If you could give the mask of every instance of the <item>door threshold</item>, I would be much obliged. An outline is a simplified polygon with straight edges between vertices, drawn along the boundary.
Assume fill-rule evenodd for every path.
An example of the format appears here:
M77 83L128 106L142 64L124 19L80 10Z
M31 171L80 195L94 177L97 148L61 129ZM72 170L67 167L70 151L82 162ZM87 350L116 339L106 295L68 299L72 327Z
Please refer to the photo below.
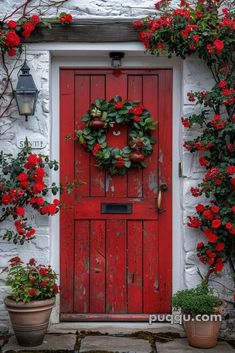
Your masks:
M140 322L63 322L56 324L51 324L48 330L48 333L56 333L60 334L64 333L75 333L78 331L83 331L94 332L102 334L115 335L127 335L132 334L139 331L147 331L155 333L167 332L174 333L178 333L180 337L185 337L185 334L182 325L176 324L172 324L165 322L157 322L152 324Z

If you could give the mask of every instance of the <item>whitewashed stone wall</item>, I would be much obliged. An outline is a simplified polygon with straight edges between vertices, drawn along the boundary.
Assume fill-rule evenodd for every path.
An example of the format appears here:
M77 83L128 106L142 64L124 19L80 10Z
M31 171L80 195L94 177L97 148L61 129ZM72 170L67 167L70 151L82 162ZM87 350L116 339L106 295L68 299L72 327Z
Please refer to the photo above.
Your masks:
M29 65L37 86L40 91L35 117L26 122L18 116L14 106L9 115L0 121L0 150L14 153L18 152L17 139L27 136L32 139L43 138L46 142L46 146L42 153L49 154L51 150L50 141L50 124L51 120L50 109L49 77L50 73L50 53L46 51L33 52L29 50L27 54ZM182 188L180 204L182 208L182 229L184 260L184 278L185 286L192 287L200 280L197 271L199 264L195 252L195 246L199 239L199 232L188 228L186 224L187 215L194 213L194 207L198 200L192 197L190 190L191 186L196 186L203 175L203 171L197 162L197 156L185 151L180 147L178 152L182 157L184 178L182 184ZM74 17L80 18L84 17L91 18L105 17L112 18L133 18L142 17L153 12L153 0L125 0L121 1L111 0L69 0L60 11L64 10L72 13ZM21 247L10 244L5 241L0 241L0 271L6 265L9 258L13 256L19 255L26 260L33 256L40 261L49 263L50 255L50 239L51 231L50 220L45 217L30 215L31 220L36 228L38 236L31 244L26 244ZM196 58L190 58L183 62L183 85L182 89L183 95L182 111L185 117L197 108L187 100L187 91L204 90L211 88L213 82L210 74L205 65ZM0 275L0 323L7 322L8 318L5 311L3 301L8 289L4 285L4 276ZM2 0L0 7L4 7L4 11L9 12L20 4L22 0ZM184 138L190 138L195 134L181 128L182 144ZM229 274L225 274L227 285L233 288ZM4 231L3 226L8 228L9 224L1 225L0 234ZM56 16L56 8L50 12L50 16ZM11 66L13 61L9 60L7 64ZM225 298L231 300L231 297L225 295ZM220 284L217 289L221 292ZM1 62L0 64L0 78L1 76ZM19 70L21 62L15 73ZM200 266L202 273L204 268ZM16 80L12 83L16 85Z

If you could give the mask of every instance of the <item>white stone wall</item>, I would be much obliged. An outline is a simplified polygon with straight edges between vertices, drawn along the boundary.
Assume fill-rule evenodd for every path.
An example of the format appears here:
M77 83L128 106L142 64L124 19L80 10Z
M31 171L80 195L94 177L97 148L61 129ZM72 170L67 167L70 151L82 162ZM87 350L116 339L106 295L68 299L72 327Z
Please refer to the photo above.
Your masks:
M33 138L43 138L46 142L46 146L42 153L47 154L51 152L50 139L51 116L50 113L50 89L49 85L50 69L50 55L49 51L44 51L30 52L30 48L27 53L27 59L37 86L40 91L35 117L29 118L29 122L25 122L23 118L19 118L15 106L11 109L10 114L0 121L0 150L17 153L17 140L22 139L26 136ZM194 211L194 207L198 200L192 197L190 191L191 186L196 186L203 174L203 171L197 163L197 157L184 150L181 148L179 152L182 156L184 178L182 184L182 188L180 204L183 222L182 227L183 246L184 258L183 263L185 276L184 281L187 287L194 286L199 279L197 272L198 260L195 254L195 246L199 239L199 232L188 228L186 225L186 216ZM120 17L133 18L145 16L153 12L153 7L154 1L150 0L125 0L121 1L111 0L71 0L64 5L63 9L72 13L75 18ZM6 265L9 258L13 256L19 255L26 260L33 256L40 261L49 262L50 258L50 240L51 230L50 219L40 216L30 215L30 218L37 231L37 238L30 244L26 244L22 247L13 245L4 241L0 241L0 271ZM205 90L210 88L213 84L210 74L204 64L196 58L191 58L184 61L183 66L182 79L183 85L182 89L183 97L181 110L185 116L191 113L192 109L196 109L195 105L189 104L186 93L191 90ZM4 276L0 274L0 323L8 320L4 307L3 300L6 294L6 288L4 285ZM0 12L13 10L22 0L1 0L0 7ZM182 129L181 138L182 136L182 144L184 138L193 136L193 132L188 132ZM19 62L15 74L14 86L16 83L16 74L22 62ZM3 226L8 227L10 224L1 225L0 234L3 233ZM7 64L10 68L14 60L8 60ZM56 15L56 9L50 12L51 17ZM1 76L1 64L0 62L0 78ZM200 267L202 271L204 267Z

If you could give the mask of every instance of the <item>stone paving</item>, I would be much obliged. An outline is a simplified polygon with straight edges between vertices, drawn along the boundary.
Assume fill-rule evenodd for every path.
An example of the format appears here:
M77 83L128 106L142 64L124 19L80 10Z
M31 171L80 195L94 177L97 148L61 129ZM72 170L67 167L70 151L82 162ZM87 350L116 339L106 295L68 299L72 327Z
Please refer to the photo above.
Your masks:
M11 336L8 342L0 350L3 353L25 353L36 352L40 353L47 352L61 353L65 352L70 353L235 353L235 349L225 341L219 341L216 347L209 349L197 349L189 346L185 338L167 338L166 335L155 334L139 332L134 335L121 335L100 334L93 332L76 332L78 333L64 334L47 334L42 345L35 347L20 347L17 343L15 337ZM165 341L164 343L158 340Z

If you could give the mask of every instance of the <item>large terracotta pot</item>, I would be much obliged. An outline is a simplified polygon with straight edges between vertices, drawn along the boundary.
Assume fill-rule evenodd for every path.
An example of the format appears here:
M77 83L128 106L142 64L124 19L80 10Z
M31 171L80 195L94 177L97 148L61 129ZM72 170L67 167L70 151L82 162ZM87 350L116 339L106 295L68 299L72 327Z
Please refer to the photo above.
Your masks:
M220 327L220 321L210 321L206 322L200 321L190 321L192 320L184 322L184 327L187 337L188 342L191 346L199 348L211 348L215 346L216 346Z
M42 344L44 336L47 330L50 316L53 307L55 303L55 298L43 300L34 301L27 303L20 302L16 302L8 298L5 298L5 304L9 313L13 329L17 339L19 345L27 347L31 347L36 346Z
M184 321L183 324L187 337L188 342L191 346L199 348L211 348L216 346L219 334L220 324L221 326L221 322L214 319L210 321L195 321L197 320ZM214 314L218 314L223 315L225 312L227 305L227 303L223 301L219 307L214 308Z

